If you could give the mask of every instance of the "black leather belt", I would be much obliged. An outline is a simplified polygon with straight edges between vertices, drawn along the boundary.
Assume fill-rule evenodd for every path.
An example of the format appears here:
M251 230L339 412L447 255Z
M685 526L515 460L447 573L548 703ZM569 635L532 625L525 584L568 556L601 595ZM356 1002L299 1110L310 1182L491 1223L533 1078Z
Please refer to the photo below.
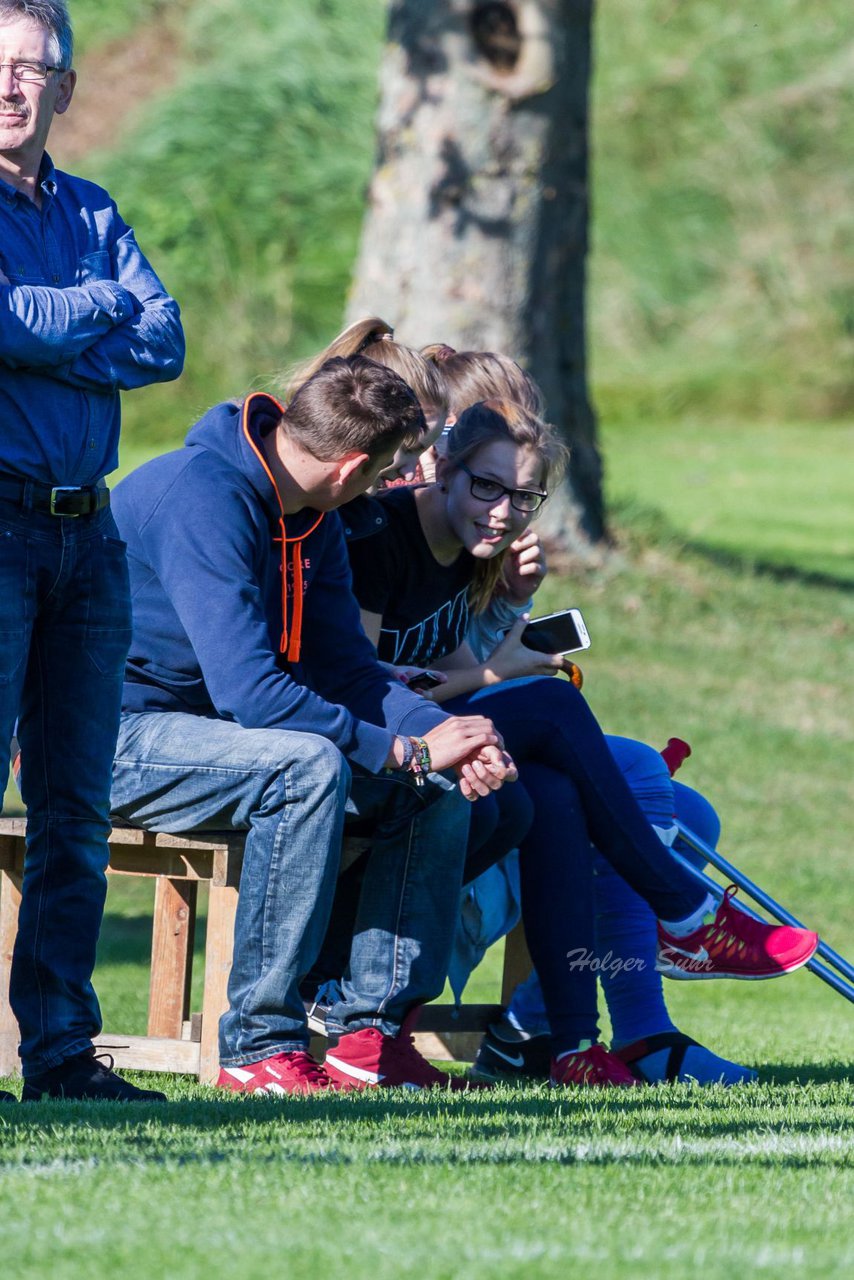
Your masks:
M13 502L18 505L60 517L90 516L108 506L110 502L109 489L105 486L59 486L53 487L7 475L0 475L0 499Z

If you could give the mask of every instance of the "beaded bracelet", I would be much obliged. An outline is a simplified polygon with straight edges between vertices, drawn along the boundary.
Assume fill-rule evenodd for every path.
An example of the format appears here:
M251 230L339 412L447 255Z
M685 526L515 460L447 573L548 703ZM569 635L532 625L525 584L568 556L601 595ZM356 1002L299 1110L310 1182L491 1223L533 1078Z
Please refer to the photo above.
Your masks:
M431 771L431 760L429 747L424 739L417 737L410 738L413 749L413 756L409 765L409 770L414 776L416 786L424 787L426 775Z

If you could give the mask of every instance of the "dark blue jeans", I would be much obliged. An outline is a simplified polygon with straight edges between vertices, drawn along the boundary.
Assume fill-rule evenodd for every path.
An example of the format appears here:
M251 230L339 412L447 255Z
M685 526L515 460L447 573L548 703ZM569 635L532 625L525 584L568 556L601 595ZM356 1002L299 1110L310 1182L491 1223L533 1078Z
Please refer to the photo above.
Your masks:
M658 917L671 920L685 918L701 905L706 894L658 839L637 804L585 699L569 682L546 677L511 680L444 704L452 714L476 713L491 717L519 769L520 779L533 804L534 820L520 847L522 911L528 945L541 983L556 1053L574 1047L582 1039L597 1037L596 973L588 969L570 976L568 954L582 948L594 953L594 845L618 873L652 907Z
M118 727L125 660L130 639L130 605L125 551L109 509L83 518L56 517L0 500L0 776L7 777L9 744L17 722L22 755L21 789L27 812L27 846L19 929L13 957L9 1002L20 1026L23 1072L32 1076L89 1047L101 1028L100 1011L91 980L105 897L111 768Z

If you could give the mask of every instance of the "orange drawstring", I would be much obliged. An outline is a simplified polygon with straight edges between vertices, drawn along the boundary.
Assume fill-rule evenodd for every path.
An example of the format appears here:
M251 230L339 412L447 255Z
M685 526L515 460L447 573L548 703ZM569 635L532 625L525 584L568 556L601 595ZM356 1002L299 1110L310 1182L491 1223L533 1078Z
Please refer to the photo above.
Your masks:
M282 633L280 643L280 652L287 655L288 662L296 662L300 659L304 588L303 584L302 541L316 530L325 515L321 512L314 524L306 531L292 538L287 538L283 512L279 521L281 531L282 621ZM261 463L274 489L281 511L282 502L272 473L263 455L252 438L249 429L249 406L252 400L259 396L272 401L284 416L285 410L274 398L262 393L252 393L244 402L242 416L242 427L245 438ZM291 566L293 574L293 604L290 639L288 633L288 618L287 601L288 597L287 548L288 541L294 544L291 555Z
M292 551L292 564L294 573L293 596L293 607L291 627L291 637L288 649L288 662L298 662L300 655L303 602L302 541L300 538Z
M279 648L280 653L286 653L288 648L287 607L287 587L286 540L284 520L280 518L281 540L282 544L281 553L281 599L283 626Z
M279 521L282 532L282 601L283 629L280 645L280 653L287 653L288 662L298 662L300 657L304 594L302 554L302 543L318 526L324 517L322 512L315 523L306 531L294 537L288 538L285 532L284 518ZM287 546L289 542L294 544L291 553L291 568L293 576L293 598L290 639L288 635L287 614Z

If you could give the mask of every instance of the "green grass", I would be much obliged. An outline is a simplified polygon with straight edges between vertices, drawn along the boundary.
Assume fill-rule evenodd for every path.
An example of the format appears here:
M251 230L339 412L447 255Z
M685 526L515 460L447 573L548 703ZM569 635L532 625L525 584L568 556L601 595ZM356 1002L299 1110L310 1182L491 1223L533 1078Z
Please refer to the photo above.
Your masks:
M714 1280L808 1266L811 1277L839 1277L853 1265L852 1086L833 1083L742 1088L727 1096L684 1087L626 1097L552 1096L547 1090L503 1091L488 1097L382 1097L275 1103L222 1099L193 1087L165 1113L150 1108L120 1117L104 1107L51 1105L3 1114L0 1202L4 1209L4 1265L17 1280L49 1274L63 1280L90 1273L93 1263L131 1277L227 1275L312 1277L344 1268L354 1275L455 1277L485 1270L499 1277L563 1277L573 1265L607 1279L637 1274L704 1274Z
M835 580L842 584L854 585L854 537L851 512L854 494L844 459L854 456L854 423L751 423L728 421L709 423L692 417L664 425L639 418L633 422L606 425L603 431L608 497L623 513L653 511L693 546L721 556Z

